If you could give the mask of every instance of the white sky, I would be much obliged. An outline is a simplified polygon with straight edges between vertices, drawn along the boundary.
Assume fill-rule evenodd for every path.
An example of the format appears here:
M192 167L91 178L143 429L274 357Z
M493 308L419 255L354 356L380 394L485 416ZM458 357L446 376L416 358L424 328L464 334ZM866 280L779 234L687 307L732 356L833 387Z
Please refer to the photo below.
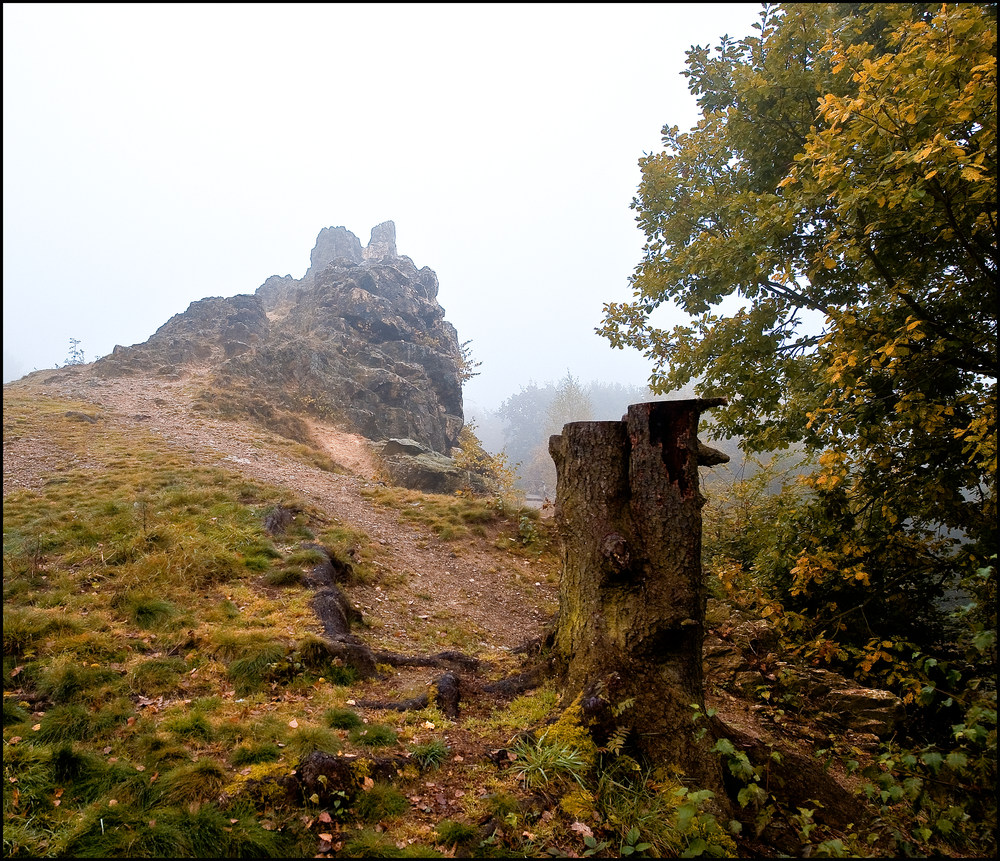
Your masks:
M698 116L682 75L687 48L750 34L759 4L356 5L47 5L3 4L4 257L4 380L64 362L71 337L79 340L88 360L145 339L198 298L252 293L271 274L303 276L318 231L343 224L366 244L374 224L395 220L398 251L437 271L444 311L483 366L466 388L466 401L491 409L530 381L557 381L569 370L580 379L644 385L650 368L639 353L614 351L593 330L601 321L603 302L629 299L628 278L640 258L643 239L629 207L640 178L637 160L660 147L660 130L667 123L689 128Z

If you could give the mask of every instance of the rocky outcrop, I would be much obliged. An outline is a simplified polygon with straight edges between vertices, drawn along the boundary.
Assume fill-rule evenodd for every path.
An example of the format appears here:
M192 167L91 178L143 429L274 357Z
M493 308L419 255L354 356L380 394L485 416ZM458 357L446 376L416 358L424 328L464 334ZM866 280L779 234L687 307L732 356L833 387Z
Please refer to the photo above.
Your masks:
M899 726L905 715L902 700L891 692L862 686L834 672L818 667L805 667L781 659L778 633L764 620L742 618L733 610L710 598L707 615L717 617L706 633L703 651L704 673L713 683L738 695L752 697L765 691L771 699L781 697L782 701L808 710L833 727L875 737L888 737Z
M454 459L433 451L411 439L390 439L376 445L376 451L380 456L385 473L394 484L435 493L452 493L460 490L469 489L483 494L488 490L481 476L460 467Z
M373 228L368 245L362 253L365 260L379 260L385 258L393 258L397 257L395 231L395 225L391 220L380 224Z
M111 354L95 363L98 373L109 376L152 371L164 374L175 374L184 366L212 364L220 364L233 357L249 351L267 338L270 328L263 304L257 296L239 295L229 298L212 297L193 302L185 312L173 316L145 343L129 347L116 346Z
M396 253L395 226L390 220L374 227L367 248L345 227L326 228L319 233L306 274L301 279L276 275L267 279L254 294L201 300L171 319L143 344L119 348L97 363L99 374L151 373L178 374L191 365L210 366L215 388L232 392L251 392L279 408L308 412L337 421L372 440L411 438L434 453L445 454L455 445L464 422L460 373L461 352L457 334L437 300L438 278L429 267L418 269L410 258Z
M325 228L320 231L313 249L310 255L310 265L303 280L309 280L332 263L341 260L356 263L362 262L364 258L364 253L358 238L343 226Z

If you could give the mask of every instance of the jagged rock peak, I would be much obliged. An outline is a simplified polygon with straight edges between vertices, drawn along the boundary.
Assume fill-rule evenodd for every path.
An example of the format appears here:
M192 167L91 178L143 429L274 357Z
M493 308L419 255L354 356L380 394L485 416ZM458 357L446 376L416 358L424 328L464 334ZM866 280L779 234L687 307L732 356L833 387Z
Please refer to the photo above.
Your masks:
M397 257L395 229L394 221L387 221L373 227L369 243L363 253L364 258L375 260L387 257L392 258Z
M310 266L305 276L305 280L316 276L334 262L359 264L365 262L397 257L395 227L394 221L389 220L372 228L370 240L367 247L362 248L360 241L356 235L343 226L323 228L318 235L310 256Z

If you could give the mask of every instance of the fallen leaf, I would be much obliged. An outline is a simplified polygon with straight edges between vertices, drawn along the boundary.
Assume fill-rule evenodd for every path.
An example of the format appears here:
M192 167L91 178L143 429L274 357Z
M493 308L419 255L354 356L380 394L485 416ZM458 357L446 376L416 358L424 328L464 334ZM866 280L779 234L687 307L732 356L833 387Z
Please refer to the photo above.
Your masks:
M32 726L32 730L36 732L40 730L41 728L41 724L36 724Z
M576 831L584 837L592 837L593 833L591 828L582 822L576 821L570 825L571 830Z
M318 821L325 824L329 824L332 823L332 818L327 811L322 811L318 817Z
M293 719L292 720L288 722L288 726L294 729L298 727L298 725L297 720Z
M8 744L13 745L14 745L21 741L23 737L17 736L13 736L8 742Z

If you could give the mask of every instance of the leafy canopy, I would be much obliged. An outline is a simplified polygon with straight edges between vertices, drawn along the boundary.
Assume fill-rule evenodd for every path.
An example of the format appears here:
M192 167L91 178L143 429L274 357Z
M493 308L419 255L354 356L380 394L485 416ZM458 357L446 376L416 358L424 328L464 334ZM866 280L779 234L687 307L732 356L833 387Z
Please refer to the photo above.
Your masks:
M997 198L995 6L972 4L787 4L763 7L756 35L737 42L724 36L716 50L695 46L688 54L686 73L703 115L695 128L684 134L671 125L663 129L664 151L641 158L642 180L633 207L647 238L642 260L631 279L633 302L607 304L600 332L616 347L637 347L653 361L652 387L665 392L695 380L701 396L727 395L729 407L712 412L722 433L743 435L745 448L762 452L800 442L819 454L812 519L802 527L791 592L801 594L834 580L901 593L983 565L996 550ZM656 326L660 307L684 310L689 320L668 330Z

